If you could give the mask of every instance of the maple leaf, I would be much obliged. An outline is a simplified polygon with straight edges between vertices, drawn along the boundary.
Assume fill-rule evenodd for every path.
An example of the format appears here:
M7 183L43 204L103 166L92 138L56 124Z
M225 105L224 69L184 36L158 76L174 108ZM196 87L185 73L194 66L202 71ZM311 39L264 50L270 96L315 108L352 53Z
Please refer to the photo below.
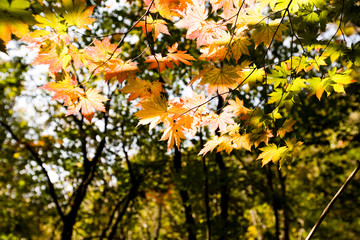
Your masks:
M197 60L191 56L192 55L186 53L186 51L180 51L176 48L178 48L178 44L176 42L172 47L168 47L168 51L167 58L174 63L175 63L176 66L179 66L179 62L181 62L187 65L191 65L191 63L187 60Z
M164 91L164 90L161 83L157 81L151 82L139 79L140 78L131 78L127 80L127 84L126 85L121 91L125 93L130 93L130 96L128 97L128 101L130 101L139 97L140 98L148 98L152 96L160 96L160 93Z
M279 128L277 132L277 136L283 136L288 132L294 131L293 130L292 126L296 123L296 121L292 119L288 119L283 123L282 127Z
M134 115L140 119L139 124L145 125L149 123L150 123L150 127L149 125L150 130L155 127L155 126L161 122L165 121L165 118L169 117L167 111L168 105L166 98L159 96L153 96L153 97L142 100L139 104L142 108L141 110L136 113Z
M207 141L207 142L201 150L198 155L203 155L203 157L206 153L210 151L211 152L218 146L219 146L224 139L225 138L221 137L214 135L216 136L213 136L211 140Z
M280 159L285 157L285 154L288 150L288 148L284 146L279 148L273 143L259 149L263 152L258 156L257 160L260 159L262 159L262 166L266 165L267 164L271 161L274 163L278 162Z
M63 75L65 76L60 76L60 80L56 82L50 82L41 87L40 88L55 92L55 94L52 99L53 100L64 100L64 105L69 107L72 103L77 101L79 97L83 95L84 93L83 89L77 86L78 83L74 76L72 79L68 74Z
M223 112L219 114L217 114L213 113L208 116L205 121L204 124L209 126L210 132L215 132L218 127L221 132L227 131L226 130L226 128L228 124L233 124L235 123L233 119L232 118L234 115L231 113L227 112Z
M24 37L29 31L28 25L34 23L34 20L30 12L24 9L30 8L30 2L25 0L14 0L12 1L0 1L0 40L4 40L3 41L5 45L11 40L11 34L13 34L20 38Z
M89 17L92 13L95 6L93 6L86 8L85 1L83 0L62 0L64 10L65 14L64 13L64 18L68 26L75 26L79 28L90 29L86 26L94 22L96 20L93 18L89 18Z
M269 46L272 41L272 39L279 41L283 40L282 39L282 31L286 29L288 29L279 21L281 20L276 20L268 24L262 24L256 25L255 30L253 33L251 37L254 40L256 48L262 41L266 47L270 47Z
M130 61L126 61L126 62L120 59L115 59L113 60L109 60L108 63L109 66L106 70L105 80L107 81L112 78L115 77L121 84L128 76L129 75L134 75L134 71L135 72L139 70L135 63Z
M80 50L77 48L72 44L69 45L69 50L68 54L70 55L75 68L78 69L82 66L86 65L88 61L85 56L84 51L85 50L81 49Z
M136 24L135 27L142 27L143 35L146 35L146 32L152 32L150 31L154 30L153 38L154 40L154 42L159 34L160 33L164 33L162 34L170 35L170 34L166 25L166 21L157 19L158 20L152 20L154 19L150 16L152 15L148 15L143 18L145 19L141 21Z
M243 101L236 97L235 101L233 100L229 100L229 105L227 105L224 109L225 112L231 112L238 116L242 114L247 114L251 110L245 107Z
M272 131L271 130L267 130L265 131L261 131L258 133L254 133L253 132L252 137L254 144L255 148L257 148L260 143L263 142L266 144L268 144L269 138L273 137Z
M310 91L309 95L312 96L310 95L316 94L316 96L319 100L320 102L323 93L324 93L325 90L329 95L330 93L328 89L328 88L330 85L330 81L328 78L322 79L318 77L314 77L307 80L307 81L309 84Z
M182 19L175 24L177 28L186 28L187 32L186 37L192 36L191 39L193 39L197 37L200 32L201 32L206 20L208 16L208 11L205 4L195 1L195 3L193 4L188 4L186 9L185 12L180 12L180 13L183 17L183 19Z
M248 39L247 37L242 37L234 42L231 46L231 50L233 54L234 59L235 59L237 63L240 58L241 58L242 54L248 55L249 56L250 54L248 48L249 45L251 45L251 43Z
M121 49L117 48L117 44L112 44L110 43L110 39L107 37L100 41L96 39L93 42L94 46L93 46L86 48L85 52L85 56L88 61L88 67L91 72L97 69L95 73L99 73L99 72L104 70L106 66L104 63L109 60L110 56L115 56L121 53ZM104 65L100 68L98 67L102 65Z
M170 149L172 148L174 144L179 148L180 146L181 139L186 139L184 134L183 131L184 130L182 126L176 122L173 122L170 127L166 128L162 136L161 141L168 140L168 149Z
M209 94L213 94L216 90L220 94L226 92L229 88L233 88L237 86L237 83L240 77L237 72L234 66L225 66L221 69L214 67L213 67L206 71L206 72L203 76L201 82L198 84L209 84L208 89Z
M61 35L67 35L67 25L63 23L64 21L64 19L60 16L54 13L49 10L47 10L44 12L44 16L39 15L35 15L35 19L38 23L36 25L41 28L44 28L49 27L55 30L56 30L57 33Z
M161 54L155 53L157 54L149 56L147 60L145 62L150 64L148 68L149 69L154 69L158 68L160 72L160 73L166 69L166 67L172 68L173 70L173 66L172 64L167 57L163 58Z
M252 146L251 139L251 134L246 134L242 135L238 134L236 134L231 138L234 144L234 148L239 149L243 148L249 151L251 151L251 144Z
M32 63L34 65L40 65L42 64L49 65L49 72L52 76L56 73L60 71L61 69L65 69L68 67L71 60L71 56L67 53L69 49L65 46L64 42L62 45L58 45L50 50L50 51L46 53L42 53L37 56Z
M94 110L103 111L101 112L106 112L106 111L105 107L102 102L104 102L108 100L106 97L100 94L99 93L100 90L96 89L90 89L86 90L85 94L80 96L78 102L71 105L68 108L66 116L78 113L81 109L81 113L90 123L94 115Z

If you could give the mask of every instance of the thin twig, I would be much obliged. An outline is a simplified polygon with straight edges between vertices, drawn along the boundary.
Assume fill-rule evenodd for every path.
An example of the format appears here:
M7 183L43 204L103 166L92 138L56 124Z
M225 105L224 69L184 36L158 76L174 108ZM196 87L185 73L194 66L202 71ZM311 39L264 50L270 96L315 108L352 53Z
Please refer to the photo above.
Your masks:
M306 240L310 240L311 238L318 228L335 202L340 195L345 189L352 179L353 179L357 172L360 168L360 161L357 161L357 165L356 167L338 191L323 211L321 215L312 229L308 235L306 239Z

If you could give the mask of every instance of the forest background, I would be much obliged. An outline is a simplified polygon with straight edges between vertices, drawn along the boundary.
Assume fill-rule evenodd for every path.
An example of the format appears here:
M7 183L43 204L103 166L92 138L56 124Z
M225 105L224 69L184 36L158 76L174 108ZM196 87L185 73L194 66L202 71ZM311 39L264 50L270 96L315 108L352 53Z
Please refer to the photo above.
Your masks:
M201 42L186 34L188 27L178 22L186 17L186 10L165 12L167 4L190 6L190 1L73 1L51 1L3 0L0 5L1 88L0 114L0 239L301 239L305 239L326 206L359 162L360 158L359 32L359 1L229 1L236 10L226 27L230 34L226 41L215 34ZM249 112L250 118L231 118L241 126L257 118L256 127L246 127L250 145L237 146L232 138L230 148L223 140L211 146L211 141L226 138L220 123L211 126L212 118L198 127L196 132L185 140L179 135L171 135L168 143L160 141L168 130L165 122L151 129L138 123L146 123L148 114L138 114L146 108L138 98L153 91L123 90L133 82L132 73L147 81L145 89L153 88L157 80L164 88L158 99L186 99L194 91L207 91L210 84L208 108L220 116L236 97L242 100L246 108L240 108L244 116ZM94 77L86 67L70 70L75 64L74 56L67 52L71 59L57 69L51 61L39 60L36 52L45 53L55 48L53 59L57 59L69 45L63 44L53 45L49 39L44 38L40 50L29 50L29 35L42 28L52 28L52 32L69 34L72 44L80 49L93 47L96 40L122 45L118 55L138 65L119 71L105 83L106 73L94 71ZM360 239L360 176L356 175L336 202L320 227L312 239ZM69 112L70 106L62 106L66 99L54 100L48 82L61 82L71 70L81 84L93 84L108 100L92 114ZM232 81L234 74L239 80L227 86L221 77L218 83L201 72L209 62L219 72L247 64L240 73L224 72ZM202 2L209 14L208 20L223 24L226 1ZM180 51L187 51L182 62L161 66L159 53L165 56L176 42ZM61 31L62 25L71 21L64 17L73 11L90 14L82 24L73 23ZM294 138L297 150L288 155L280 151L289 146L283 144ZM238 26L239 12L245 16L246 26ZM53 22L45 27L41 17L50 18L54 12ZM189 83L200 79L206 79L190 87ZM230 93L222 97L224 85ZM261 10L252 12L251 4ZM226 125L232 125L232 120L226 118ZM245 28L244 33L238 34L238 28ZM45 69L40 63L46 63L51 67ZM169 107L177 104L164 102ZM161 28L159 35L155 27ZM104 58L98 65L105 64Z

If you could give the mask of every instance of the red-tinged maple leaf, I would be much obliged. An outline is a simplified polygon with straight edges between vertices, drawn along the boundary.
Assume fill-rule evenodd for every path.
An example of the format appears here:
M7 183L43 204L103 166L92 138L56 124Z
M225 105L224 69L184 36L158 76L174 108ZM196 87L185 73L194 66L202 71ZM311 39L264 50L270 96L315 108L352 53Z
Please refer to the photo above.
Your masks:
M179 66L179 62L181 62L187 65L191 65L191 63L187 60L197 60L191 56L192 55L186 53L186 51L180 51L176 48L178 48L178 44L176 43L172 45L174 46L168 48L169 53L167 54L167 58L178 66Z
M112 78L115 77L121 84L128 76L129 75L134 75L135 72L139 70L135 63L130 61L126 61L126 62L120 59L109 60L108 63L109 67L106 70L105 80L107 81Z
M53 96L53 100L64 100L64 106L68 106L72 104L78 100L78 98L84 94L84 90L79 87L77 87L77 81L74 77L72 78L67 74L65 74L64 79L57 82L50 82L41 87L42 89L46 89L46 90L55 92L55 95Z
M193 1L196 3L192 4L188 4L185 12L180 12L180 13L183 17L183 19L182 19L175 24L178 28L184 28L188 29L186 36L188 39L190 35L192 40L193 39L197 37L195 33L199 34L203 27L208 16L208 11L206 8L206 4L197 1Z
M167 111L168 109L168 104L166 98L159 96L154 96L150 98L148 98L143 100L138 104L142 109L136 113L134 115L140 119L139 124L145 125L150 123L150 127L149 125L150 130L155 127L155 126L161 122L164 122L166 118L169 118L169 115Z
M158 81L151 82L147 81L137 78L129 78L126 85L121 91L125 93L130 93L129 98L128 96L128 101L130 101L139 97L140 98L148 98L152 96L160 96L160 93L164 91L163 87L162 89L162 84Z
M285 154L288 150L288 148L284 146L279 148L274 144L272 143L264 147L259 149L263 152L258 156L257 160L258 159L262 159L262 167L271 161L274 163L276 163L280 160L285 157Z
M63 44L61 45L57 45L57 46L46 53L42 53L38 55L32 63L34 65L40 65L42 64L49 65L49 72L52 76L56 73L60 71L61 69L65 69L68 67L71 60L71 56L69 55L68 54L68 48Z
M162 55L157 53L157 54L149 56L147 60L145 62L150 64L148 68L149 69L154 69L159 68L160 73L161 72L163 71L168 67L173 69L173 65L172 64L167 57L163 58Z
M273 137L272 131L270 130L265 130L267 131L262 131L258 133L253 133L252 135L252 139L254 143L255 148L257 148L260 143L263 142L266 144L268 144L269 138Z
M227 105L224 109L225 112L231 112L238 116L242 114L246 114L251 111L251 110L245 107L243 101L236 97L235 101L233 100L229 100L229 105Z
M103 71L106 66L103 64L107 61L108 61L111 56L116 56L121 53L121 49L117 48L117 44L112 44L110 43L110 39L107 37L102 40L103 41L95 40L93 42L94 46L93 46L86 48L85 53L86 59L89 61L87 66L91 72L95 69L97 69L95 73L99 73L99 72ZM98 67L102 65L104 65L100 68Z
M165 130L162 136L161 141L168 140L168 149L171 149L174 145L175 144L178 148L180 147L181 139L186 139L184 134L183 131L184 131L183 127L176 122L173 122L173 124L167 128Z
M197 93L193 91L191 96L189 97L184 98L184 105L189 109L193 109L193 112L199 113L200 114L205 111L206 111L206 107L204 103L208 101L208 99L203 92L200 94Z
M213 113L208 116L204 122L204 126L205 125L209 126L210 132L215 132L218 127L221 132L227 131L226 130L226 128L228 124L233 124L235 123L233 119L231 118L234 116L232 113L224 112L220 113L222 114L217 114Z
M170 35L170 34L166 25L166 21L160 19L154 20L153 19L150 14L149 16L145 16L143 20L138 23L137 24L135 27L142 27L143 35L146 35L146 32L151 32L153 29L154 31L153 36L154 42L156 39L160 32L161 33L168 35Z
M105 105L104 107L103 102L107 101L108 99L104 96L100 94L99 93L100 90L96 89L90 89L86 90L85 94L80 96L78 102L68 107L67 113L66 116L74 114L77 114L81 109L81 113L90 123L94 115L94 110L103 111L101 112L106 112Z
M88 61L87 60L85 56L84 51L85 50L81 49L80 50L77 48L72 44L69 45L69 50L68 54L71 56L72 60L73 63L75 68L78 69L82 66L86 65Z
M86 26L94 22L96 19L88 17L92 14L92 13L95 6L93 6L86 8L85 1L83 0L62 0L63 7L64 13L64 17L65 21L68 26L75 26L79 28L90 29Z
M288 132L294 131L293 130L292 126L296 123L296 121L292 119L288 119L283 123L282 127L279 128L277 132L277 136L283 136Z

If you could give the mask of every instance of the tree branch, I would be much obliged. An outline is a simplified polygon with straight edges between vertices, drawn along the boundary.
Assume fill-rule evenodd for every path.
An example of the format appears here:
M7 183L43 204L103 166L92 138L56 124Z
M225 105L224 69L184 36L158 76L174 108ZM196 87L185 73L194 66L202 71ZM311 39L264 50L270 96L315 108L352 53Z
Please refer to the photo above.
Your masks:
M27 142L20 140L20 138L12 131L11 127L4 122L1 121L0 124L1 125L9 132L13 139L17 141L20 144L25 146L25 150L26 148L31 154L34 158L37 163L41 168L42 171L46 178L49 192L56 207L57 211L63 221L64 219L64 214L62 209L58 201L57 194L56 196L55 188L48 174L48 173L43 164L43 162L39 155Z
M323 211L321 215L312 229L308 235L306 239L306 240L310 240L326 216L337 199L340 195L345 189L352 179L353 179L357 172L360 168L360 162L358 159L357 164L357 165L353 171L349 176L344 183L337 192Z

